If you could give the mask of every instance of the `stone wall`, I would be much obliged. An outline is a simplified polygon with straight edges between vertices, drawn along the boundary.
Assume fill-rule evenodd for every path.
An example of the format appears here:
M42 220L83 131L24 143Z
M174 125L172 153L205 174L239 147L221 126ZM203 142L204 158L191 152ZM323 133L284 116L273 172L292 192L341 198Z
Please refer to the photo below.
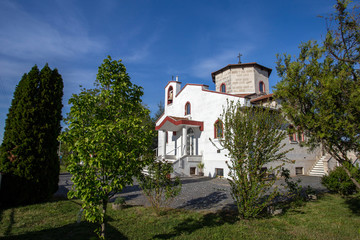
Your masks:
M269 87L268 72L266 70L262 70L258 68L256 68L254 69L255 75L255 92L260 95L259 84L261 81L265 84L265 94L268 94L269 92Z
M226 93L234 94L251 93L255 93L259 94L259 85L260 81L264 81L266 93L268 93L269 89L268 72L264 70L250 66L247 67L238 67L230 68L217 74L215 77L216 91L220 91L220 86L224 83L226 86Z

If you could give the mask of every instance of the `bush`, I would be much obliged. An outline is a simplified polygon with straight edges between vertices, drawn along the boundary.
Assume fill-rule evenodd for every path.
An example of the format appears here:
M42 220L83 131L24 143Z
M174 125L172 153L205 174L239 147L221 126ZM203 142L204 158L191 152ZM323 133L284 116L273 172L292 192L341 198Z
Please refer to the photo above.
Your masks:
M350 195L354 193L356 189L356 187L349 177L346 173L343 166L339 167L337 167L332 171L331 171L329 175L322 178L322 183L325 187L331 191L336 192L342 195Z
M157 215L161 215L162 211L162 208L167 208L175 198L175 197L179 195L181 190L181 183L179 177L172 179L170 177L173 170L172 164L167 162L157 161L153 161L147 168L149 174L141 174L139 178L139 184L144 193L151 205Z

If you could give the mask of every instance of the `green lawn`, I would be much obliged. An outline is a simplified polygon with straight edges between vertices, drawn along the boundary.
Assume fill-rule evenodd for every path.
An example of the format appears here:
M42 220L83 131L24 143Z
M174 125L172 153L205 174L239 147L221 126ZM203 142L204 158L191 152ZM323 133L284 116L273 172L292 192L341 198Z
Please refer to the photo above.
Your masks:
M108 239L324 239L329 240L334 239L360 239L360 198L352 198L344 199L337 195L327 194L319 200L307 203L303 206L286 212L281 216L243 221L238 221L231 215L179 210L170 210L165 215L158 217L149 208L139 207L129 207L122 210L114 211L109 207ZM95 225L84 222L77 225L76 221L78 212L80 208L79 201L62 200L47 203L9 209L0 212L0 238L7 239L89 239L96 236L93 232Z

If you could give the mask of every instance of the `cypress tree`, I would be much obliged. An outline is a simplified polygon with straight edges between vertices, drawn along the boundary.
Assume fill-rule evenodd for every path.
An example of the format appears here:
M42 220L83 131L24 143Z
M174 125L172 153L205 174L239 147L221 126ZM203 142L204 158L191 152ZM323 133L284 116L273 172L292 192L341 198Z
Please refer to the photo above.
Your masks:
M60 123L61 119L62 100L63 92L63 83L62 78L56 69L51 71L47 63L40 72L36 64L28 74L24 74L21 80L15 90L13 99L6 119L4 137L3 142L0 148L0 169L3 179L2 179L0 200L2 205L14 205L32 203L46 200L56 192L58 186L59 166L59 161L57 153L58 145L57 138L61 129Z

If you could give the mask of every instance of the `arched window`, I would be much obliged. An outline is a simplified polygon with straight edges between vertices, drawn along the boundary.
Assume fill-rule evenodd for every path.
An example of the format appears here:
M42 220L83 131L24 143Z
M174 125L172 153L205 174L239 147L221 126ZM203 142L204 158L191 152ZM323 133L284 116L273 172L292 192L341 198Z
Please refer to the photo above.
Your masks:
M221 121L219 120L217 120L214 125L214 138L222 138L223 136L223 125Z
M265 86L264 82L261 81L259 84L259 89L260 93L264 93L265 91Z
M225 83L222 83L220 87L220 92L226 93L226 87Z
M171 85L168 89L167 104L172 104L173 102L173 88Z
M190 102L187 102L185 105L185 115L187 115L191 114L191 106Z

